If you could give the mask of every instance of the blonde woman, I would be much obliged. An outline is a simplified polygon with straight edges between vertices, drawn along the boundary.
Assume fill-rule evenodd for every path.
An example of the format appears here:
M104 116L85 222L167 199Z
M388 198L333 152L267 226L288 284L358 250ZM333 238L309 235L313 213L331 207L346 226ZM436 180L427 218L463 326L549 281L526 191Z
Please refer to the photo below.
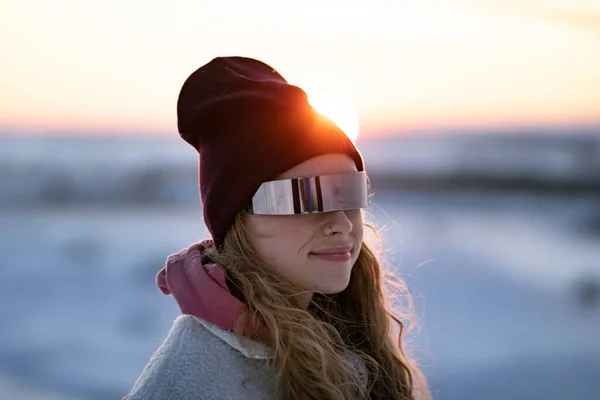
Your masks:
M183 85L177 104L179 134L199 152L199 181L204 220L212 237L170 256L156 281L163 293L173 295L182 312L126 398L187 400L198 399L429 399L427 387L418 368L409 360L402 348L402 322L395 317L386 296L382 266L372 247L363 240L363 210L368 204L368 185L362 157L351 141L335 124L312 109L303 90L290 84L270 66L248 57L218 57L194 72Z

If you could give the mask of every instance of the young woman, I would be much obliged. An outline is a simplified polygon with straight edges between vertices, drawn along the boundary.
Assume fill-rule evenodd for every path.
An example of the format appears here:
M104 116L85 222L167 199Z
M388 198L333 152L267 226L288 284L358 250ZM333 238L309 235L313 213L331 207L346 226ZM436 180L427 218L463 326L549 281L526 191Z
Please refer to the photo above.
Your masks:
M196 71L184 83L178 101L178 126L180 135L199 152L199 180L204 220L212 237L170 256L156 280L164 294L172 294L183 311L126 398L133 399L429 399L424 377L402 350L402 323L394 314L386 298L382 265L372 249L363 238L363 210L368 204L367 178L361 155L350 140L335 124L312 109L303 90L288 83L274 69L258 60L239 57L216 58Z

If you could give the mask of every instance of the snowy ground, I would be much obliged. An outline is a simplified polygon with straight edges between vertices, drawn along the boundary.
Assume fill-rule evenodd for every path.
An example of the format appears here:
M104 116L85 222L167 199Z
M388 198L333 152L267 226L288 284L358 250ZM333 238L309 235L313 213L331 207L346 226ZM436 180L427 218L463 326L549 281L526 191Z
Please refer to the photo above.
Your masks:
M438 399L596 399L600 388L600 307L581 307L574 288L581 279L600 279L600 233L589 228L589 221L599 217L600 205L596 199L439 195L381 192L376 194L371 212L380 226L387 225L385 234L390 250L387 256L410 285L421 322L421 330L412 343L428 374ZM164 337L178 311L172 298L162 296L154 285L154 277L167 255L206 235L198 207L107 208L83 207L10 209L0 210L0 251L2 255L0 291L0 399L97 399L118 398L128 391L147 360Z

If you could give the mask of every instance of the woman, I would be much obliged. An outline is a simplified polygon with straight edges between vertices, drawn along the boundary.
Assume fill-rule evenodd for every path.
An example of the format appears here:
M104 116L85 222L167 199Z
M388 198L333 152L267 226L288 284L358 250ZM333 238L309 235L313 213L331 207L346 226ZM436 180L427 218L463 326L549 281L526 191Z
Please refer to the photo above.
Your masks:
M402 322L392 315L384 295L384 281L381 263L363 237L363 217L361 209L368 205L367 180L360 152L335 124L312 109L303 90L289 84L272 67L253 59L238 57L216 58L193 73L182 86L178 102L178 126L181 137L199 152L199 181L204 220L212 237L170 256L156 280L163 293L174 295L182 313L126 398L134 399L429 399L423 376L404 354L401 344Z

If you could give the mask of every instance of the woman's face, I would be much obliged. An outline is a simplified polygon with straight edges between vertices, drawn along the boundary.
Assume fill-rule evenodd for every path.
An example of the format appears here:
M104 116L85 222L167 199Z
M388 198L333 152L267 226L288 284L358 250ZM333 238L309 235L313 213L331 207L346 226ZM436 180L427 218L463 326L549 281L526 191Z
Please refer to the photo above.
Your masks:
M279 274L298 286L300 290L305 291L308 299L316 292L327 294L339 293L345 289L349 283L351 271L358 257L363 238L363 220L361 210L352 210L300 215L248 215L249 241L261 259L269 265ZM328 154L305 161L282 174L276 179L285 179L357 171L354 161L348 156L341 154Z

